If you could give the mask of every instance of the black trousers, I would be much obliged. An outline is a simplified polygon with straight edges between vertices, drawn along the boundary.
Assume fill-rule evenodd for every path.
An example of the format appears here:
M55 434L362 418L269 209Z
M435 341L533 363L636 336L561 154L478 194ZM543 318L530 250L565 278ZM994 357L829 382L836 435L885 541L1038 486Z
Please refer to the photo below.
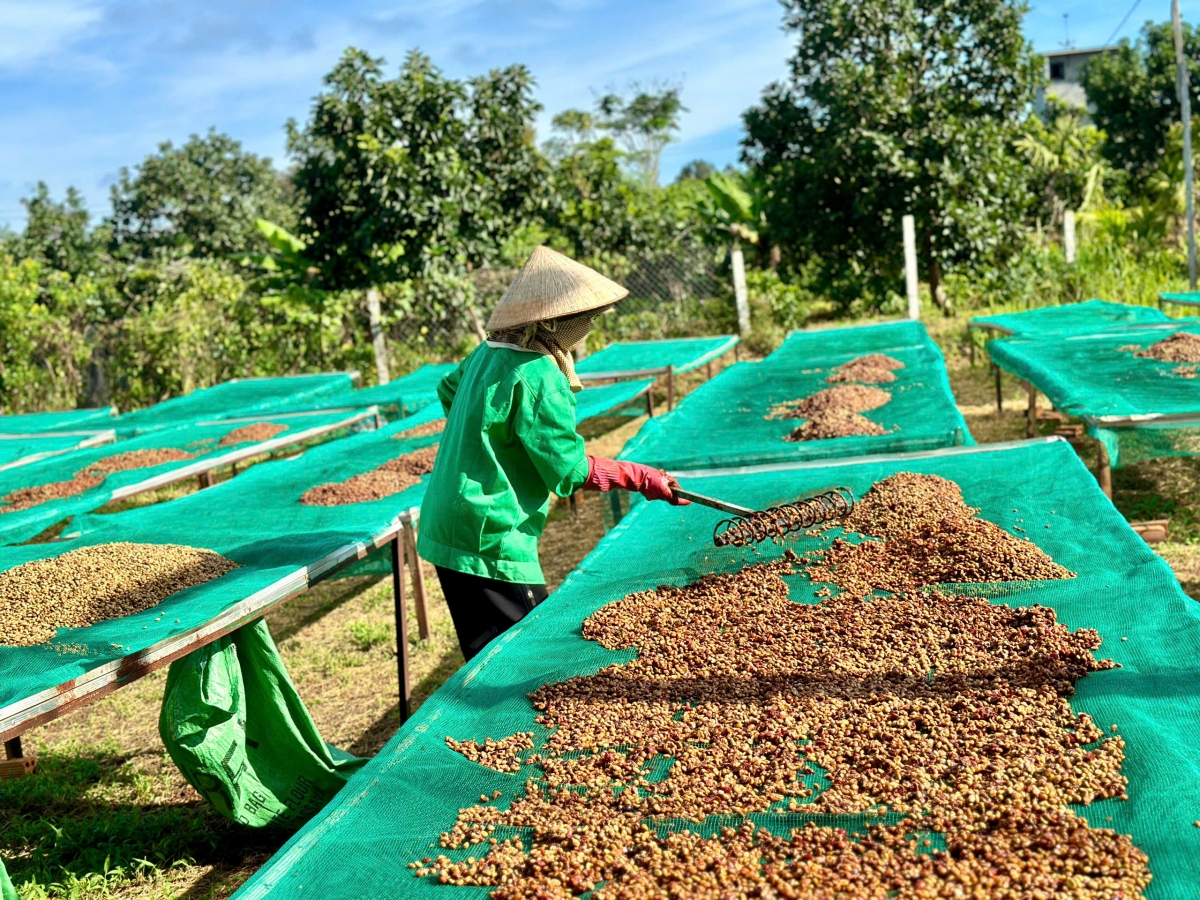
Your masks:
M464 657L469 660L479 653L487 643L524 617L549 595L544 584L516 584L453 571L439 566L435 567L455 628Z

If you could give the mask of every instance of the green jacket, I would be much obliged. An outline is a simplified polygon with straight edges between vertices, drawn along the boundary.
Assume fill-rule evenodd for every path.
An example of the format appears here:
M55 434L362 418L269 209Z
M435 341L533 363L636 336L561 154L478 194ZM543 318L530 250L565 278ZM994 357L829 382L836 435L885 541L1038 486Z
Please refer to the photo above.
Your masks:
M448 419L421 509L418 545L420 556L437 566L512 583L540 584L545 581L538 561L537 542L544 528L551 493L567 497L581 486L589 474L583 439L575 431L575 400L566 378L551 358L531 351L489 346L486 342L478 347L437 388Z

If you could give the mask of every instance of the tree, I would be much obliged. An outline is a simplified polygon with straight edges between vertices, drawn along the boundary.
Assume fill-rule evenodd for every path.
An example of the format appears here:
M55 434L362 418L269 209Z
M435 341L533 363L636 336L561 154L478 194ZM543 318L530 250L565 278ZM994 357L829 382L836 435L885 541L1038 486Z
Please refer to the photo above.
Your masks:
M1034 182L1043 199L1043 211L1051 225L1058 225L1066 210L1087 210L1103 201L1105 181L1112 173L1100 155L1105 139L1105 134L1084 121L1084 111L1050 100L1044 116L1031 116L1023 134L1015 143L1016 149L1025 156L1035 173Z
M676 181L684 181L690 179L704 180L717 171L714 165L705 160L698 159L690 162L684 165L677 176Z
M229 254L267 248L253 226L257 217L287 224L295 218L288 199L288 187L269 159L244 151L238 141L213 130L203 137L194 134L181 148L166 142L132 171L122 168L118 183L112 187L111 243L115 253L145 259L164 251L171 256L225 257Z
M552 125L560 134L548 142L547 149L552 158L560 159L594 143L599 135L604 134L623 147L622 162L630 167L648 186L657 187L661 154L666 145L674 140L673 132L679 130L678 115L688 110L682 105L679 87L665 87L648 91L635 88L631 97L610 93L597 99L594 113L573 109L565 110L554 117Z
M786 0L785 27L799 36L789 82L769 85L760 104L747 112L743 158L765 185L767 220L793 271L817 259L824 288L845 303L864 296L876 302L899 288L902 269L899 221L906 212L915 215L921 252L933 295L949 312L942 290L942 267L971 265L1003 258L1019 240L1028 195L1022 167L1012 148L1041 70L1020 30L1025 6L1018 0L872 0Z
M88 228L90 216L78 191L73 187L68 187L64 200L58 203L52 199L47 185L39 180L34 195L21 201L27 212L27 221L23 233L15 243L18 255L23 258L35 260L47 268L75 276L93 268L96 262L95 246Z
M645 241L640 214L648 202L645 188L625 177L621 165L623 155L608 137L597 141L578 145L572 153L560 160L553 173L551 181L552 202L545 214L546 227L571 256L595 262L606 256L625 255Z
M316 98L308 124L302 130L294 121L288 123L288 148L296 164L293 179L302 206L299 235L307 243L306 256L320 272L320 286L332 290L366 289L380 382L388 380L387 357L382 338L379 285L390 282L420 279L438 283L440 294L459 304L455 311L479 326L469 285L460 290L441 290L447 277L459 276L498 257L509 234L534 217L544 201L545 164L534 144L533 119L541 108L532 97L534 81L524 66L513 66L462 82L448 79L421 52L410 52L396 79L385 79L381 60L350 47L324 81L326 90Z
M1129 173L1135 190L1143 190L1147 178L1155 171L1165 150L1170 126L1181 119L1177 92L1175 50L1171 22L1156 24L1146 22L1137 43L1124 39L1117 50L1092 57L1084 69L1082 83L1094 108L1093 121L1108 136L1102 152L1113 168ZM1190 25L1183 24L1185 56L1188 60L1192 106L1196 109L1200 94L1200 34Z
M356 289L425 275L434 268L462 271L494 259L509 231L533 217L540 204L544 164L533 143L533 119L541 107L532 99L533 79L523 66L514 66L463 82L448 79L420 52L410 52L397 79L384 78L383 62L351 47L324 81L326 90L317 97L305 128L288 123L288 146L296 166L293 178L302 209L299 231L327 288Z

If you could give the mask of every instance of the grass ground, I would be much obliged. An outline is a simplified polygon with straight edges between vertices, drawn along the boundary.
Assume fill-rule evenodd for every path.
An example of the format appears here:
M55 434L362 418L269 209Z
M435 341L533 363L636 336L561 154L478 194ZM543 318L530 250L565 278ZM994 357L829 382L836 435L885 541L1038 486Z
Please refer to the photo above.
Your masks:
M39 755L39 772L34 778L0 783L0 856L9 865L23 900L46 897L198 900L227 897L286 840L288 834L237 827L211 812L173 766L156 731L166 672L157 672L80 711L27 733L24 744ZM389 583L365 577L328 581L268 616L268 625L301 696L326 741L360 755L373 755L398 729L393 616ZM1130 518L1171 517L1174 541L1155 547L1176 570L1186 591L1200 599L1200 525L1192 511L1200 508L1200 460L1167 458L1114 471L1115 504ZM973 435L981 444L1024 438L1026 397L1015 379L1004 379L1005 412L996 412L992 375L984 363L969 364L961 318L927 322L945 353L954 394ZM540 550L548 583L554 588L604 535L602 507L595 497L585 497L573 515L565 501L553 506ZM433 693L463 662L436 577L426 579L431 615L431 639L418 641L415 618L410 614L410 660L416 705ZM612 457L639 426L642 419L614 418L584 424L589 452ZM679 378L680 396L698 385L704 373ZM1085 461L1094 466L1094 448L1084 448ZM1047 422L1039 430L1051 434L1054 424ZM665 392L660 392L658 409L665 408Z

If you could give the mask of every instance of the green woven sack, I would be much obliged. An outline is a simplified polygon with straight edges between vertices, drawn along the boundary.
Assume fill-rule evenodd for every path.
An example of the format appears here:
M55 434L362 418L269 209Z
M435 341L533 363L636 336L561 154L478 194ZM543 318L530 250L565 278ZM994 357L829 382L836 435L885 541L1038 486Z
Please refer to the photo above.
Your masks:
M158 729L167 750L187 780L217 811L243 825L297 828L319 811L366 761L324 744L286 671L264 621L259 619L171 664Z
M0 860L0 900L19 900L19 897L5 869L2 858Z

